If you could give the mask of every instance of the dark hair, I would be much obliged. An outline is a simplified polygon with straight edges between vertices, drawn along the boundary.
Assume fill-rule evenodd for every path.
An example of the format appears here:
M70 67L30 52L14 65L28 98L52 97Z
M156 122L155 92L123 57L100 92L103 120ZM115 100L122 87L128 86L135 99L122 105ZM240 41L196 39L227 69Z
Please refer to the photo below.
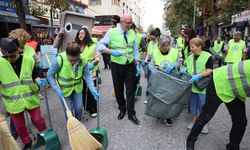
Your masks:
M70 56L74 56L72 57L76 56L79 56L81 52L80 48L78 44L79 43L73 42L72 43L68 43L67 47L66 48L66 54Z
M91 36L87 28L86 27L82 27L84 28L79 29L77 33L75 38L75 42L79 44L80 45L85 45L89 46L93 44L94 43L91 38ZM85 32L85 36L83 40L84 41L80 41L79 37L78 37L81 30L82 30Z
M157 29L151 31L150 34L151 35L157 37L158 37L162 34L161 33L159 28L155 28Z
M196 37L196 34L194 29L192 28L187 28L185 29L184 29L183 33L187 35L189 40L188 42L185 41L183 50L182 51L182 55L184 59L186 59L184 54L184 50L187 46L188 48L188 52L190 52L190 47L189 42L191 39Z

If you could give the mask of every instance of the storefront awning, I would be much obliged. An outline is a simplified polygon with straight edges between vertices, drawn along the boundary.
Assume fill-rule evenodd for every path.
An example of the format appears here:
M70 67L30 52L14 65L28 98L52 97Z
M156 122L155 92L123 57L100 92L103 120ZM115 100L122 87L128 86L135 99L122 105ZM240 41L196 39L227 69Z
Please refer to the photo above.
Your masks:
M9 12L4 11L0 11L0 22L4 22L15 23L19 23L19 19L17 15L17 14ZM26 20L26 24L30 24L34 25L36 24L40 24L40 19L37 18L33 16L29 15L25 15Z
M243 27L248 25L248 22L246 21L241 21L239 22L235 22L231 25L234 27Z

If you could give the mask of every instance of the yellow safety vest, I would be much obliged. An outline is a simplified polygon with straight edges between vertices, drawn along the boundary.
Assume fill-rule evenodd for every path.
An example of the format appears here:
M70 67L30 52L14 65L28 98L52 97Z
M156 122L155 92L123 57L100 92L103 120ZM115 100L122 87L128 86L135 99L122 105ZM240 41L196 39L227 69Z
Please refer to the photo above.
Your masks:
M234 39L231 39L228 43L228 50L225 60L225 62L229 63L233 63L240 62L242 59L243 54L243 50L245 46L245 41L241 40L239 42L235 42Z
M221 51L224 41L220 41L219 45L216 39L214 42L214 45L212 49L220 56L222 56L222 51Z
M154 51L154 62L156 65L160 65L162 62L167 61L172 64L176 64L177 62L177 61L179 54L178 50L174 48L172 48L168 51L170 52L166 55L162 55L161 51L158 49Z
M35 63L33 59L28 57L23 57L21 68L20 76L19 79L15 72L10 63L5 59L1 57L0 58L0 83L1 81L0 90L1 95L2 93L3 102L8 112L12 114L17 114L22 112L26 109L30 110L36 108L40 106L40 98L38 94L39 87L34 82L32 78L32 74Z
M95 51L96 47L96 44L92 44L91 46L86 46L84 50L83 50L81 54L83 58L87 60L87 62L91 62L94 58ZM95 65L93 69L93 70L90 71L93 73L98 69L98 65Z

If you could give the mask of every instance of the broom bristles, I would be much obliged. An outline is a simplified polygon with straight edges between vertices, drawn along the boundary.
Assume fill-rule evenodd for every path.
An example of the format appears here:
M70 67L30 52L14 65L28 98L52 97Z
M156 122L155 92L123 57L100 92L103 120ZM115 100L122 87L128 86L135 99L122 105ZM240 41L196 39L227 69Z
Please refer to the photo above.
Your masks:
M2 148L4 150L20 150L20 149L17 143L12 136L8 127L8 125L7 121L6 121L4 116L0 114L0 149Z
M75 118L74 117L70 117L67 122L67 126L69 138L70 143L72 150L96 150L102 147L102 143L101 145L88 131L84 125Z

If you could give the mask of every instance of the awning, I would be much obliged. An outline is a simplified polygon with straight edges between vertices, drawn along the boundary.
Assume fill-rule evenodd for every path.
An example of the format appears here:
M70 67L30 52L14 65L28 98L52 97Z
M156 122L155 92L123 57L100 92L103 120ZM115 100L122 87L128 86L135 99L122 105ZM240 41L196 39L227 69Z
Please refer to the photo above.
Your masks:
M235 22L231 25L234 27L243 27L248 25L248 22L246 21L243 21L239 22Z
M19 23L19 19L16 13L12 13L4 11L1 11L0 9L0 22L4 22L15 23ZM29 15L25 15L26 20L26 24L32 24L32 25L36 24L40 24L40 19L37 18L33 16Z
M99 30L92 28L91 33L93 35L101 35L99 36L103 35L103 32Z
M109 25L107 26L95 26L92 28L100 31L104 33L105 33L114 26Z

